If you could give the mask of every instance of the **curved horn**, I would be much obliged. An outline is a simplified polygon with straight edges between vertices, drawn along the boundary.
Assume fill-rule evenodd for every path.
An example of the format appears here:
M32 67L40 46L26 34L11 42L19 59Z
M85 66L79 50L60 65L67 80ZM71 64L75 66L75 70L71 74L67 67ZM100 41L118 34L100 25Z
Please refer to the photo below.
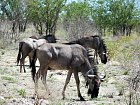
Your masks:
M87 75L88 77L93 78L97 75Z
M105 77L106 79L106 75L102 76L104 75L100 76L99 76L102 83L104 80Z
M103 52L102 54L106 55L107 54Z
M104 75L100 76L99 75L100 79L102 79L106 78L106 75L102 76Z

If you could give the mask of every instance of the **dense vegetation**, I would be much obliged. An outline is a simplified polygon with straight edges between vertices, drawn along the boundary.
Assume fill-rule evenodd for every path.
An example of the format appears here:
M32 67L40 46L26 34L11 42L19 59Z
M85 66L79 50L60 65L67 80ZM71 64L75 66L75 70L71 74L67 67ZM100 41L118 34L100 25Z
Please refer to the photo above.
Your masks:
M138 0L87 0L89 1L84 0L69 2L68 4L68 0L24 0L26 1L20 0L1 0L0 2L1 6L1 10L0 14L1 20L8 20L12 22L12 31L15 32L16 28L18 28L20 32L25 31L27 23L33 23L38 33L41 34L45 33L46 35L49 34L55 34L58 21L59 20L64 23L64 26L67 31L70 31L70 35L72 33L76 35L79 35L79 33L85 35L87 31L88 26L86 24L93 26L93 24L101 35L105 35L106 31L110 32L114 35L130 35L132 31L140 22L140 9L138 4ZM75 30L70 29L70 27L74 27L78 28L79 26L79 29ZM84 29L85 33L80 31Z

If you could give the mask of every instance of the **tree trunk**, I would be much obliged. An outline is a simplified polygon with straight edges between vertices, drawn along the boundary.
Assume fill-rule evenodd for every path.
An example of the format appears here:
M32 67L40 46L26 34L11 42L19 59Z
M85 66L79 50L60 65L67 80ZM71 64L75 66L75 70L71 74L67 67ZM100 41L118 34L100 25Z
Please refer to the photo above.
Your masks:
M113 29L113 36L117 36L117 30L114 26Z

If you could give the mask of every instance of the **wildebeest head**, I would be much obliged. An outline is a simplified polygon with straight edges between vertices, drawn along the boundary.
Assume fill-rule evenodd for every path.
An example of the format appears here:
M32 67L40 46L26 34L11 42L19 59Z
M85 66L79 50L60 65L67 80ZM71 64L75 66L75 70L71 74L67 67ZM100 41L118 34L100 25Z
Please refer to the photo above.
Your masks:
M100 59L101 57L101 62L105 64L106 64L107 60L107 53L105 52L98 52Z
M86 85L88 88L88 95L91 95L91 98L97 98L99 93L99 88L101 83L101 79L97 74L97 73L93 71L95 70L89 70L86 75L87 75L87 80Z
M108 57L107 58L107 53L106 49L107 51L106 46L103 40L102 41L101 39L100 44L98 48L98 52L100 59L101 57L101 62L105 64L106 64Z
M55 35L50 34L46 36L44 36L42 37L48 41L48 43L56 43L56 39L57 40L55 36Z

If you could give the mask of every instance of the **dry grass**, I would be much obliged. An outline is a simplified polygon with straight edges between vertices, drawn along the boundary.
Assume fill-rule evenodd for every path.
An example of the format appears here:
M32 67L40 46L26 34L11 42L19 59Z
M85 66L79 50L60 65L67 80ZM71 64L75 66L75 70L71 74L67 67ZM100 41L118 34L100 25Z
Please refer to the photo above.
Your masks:
M129 37L122 36L124 37L120 37L114 40L107 41L107 45L109 49L110 57L110 58L119 62L121 62L120 63L122 67L125 71L123 75L127 75L129 77L125 79L123 83L121 81L120 83L123 88L122 90L120 87L120 93L123 95L124 99L126 105L139 105L140 103L140 71L140 37L136 35L133 35Z

